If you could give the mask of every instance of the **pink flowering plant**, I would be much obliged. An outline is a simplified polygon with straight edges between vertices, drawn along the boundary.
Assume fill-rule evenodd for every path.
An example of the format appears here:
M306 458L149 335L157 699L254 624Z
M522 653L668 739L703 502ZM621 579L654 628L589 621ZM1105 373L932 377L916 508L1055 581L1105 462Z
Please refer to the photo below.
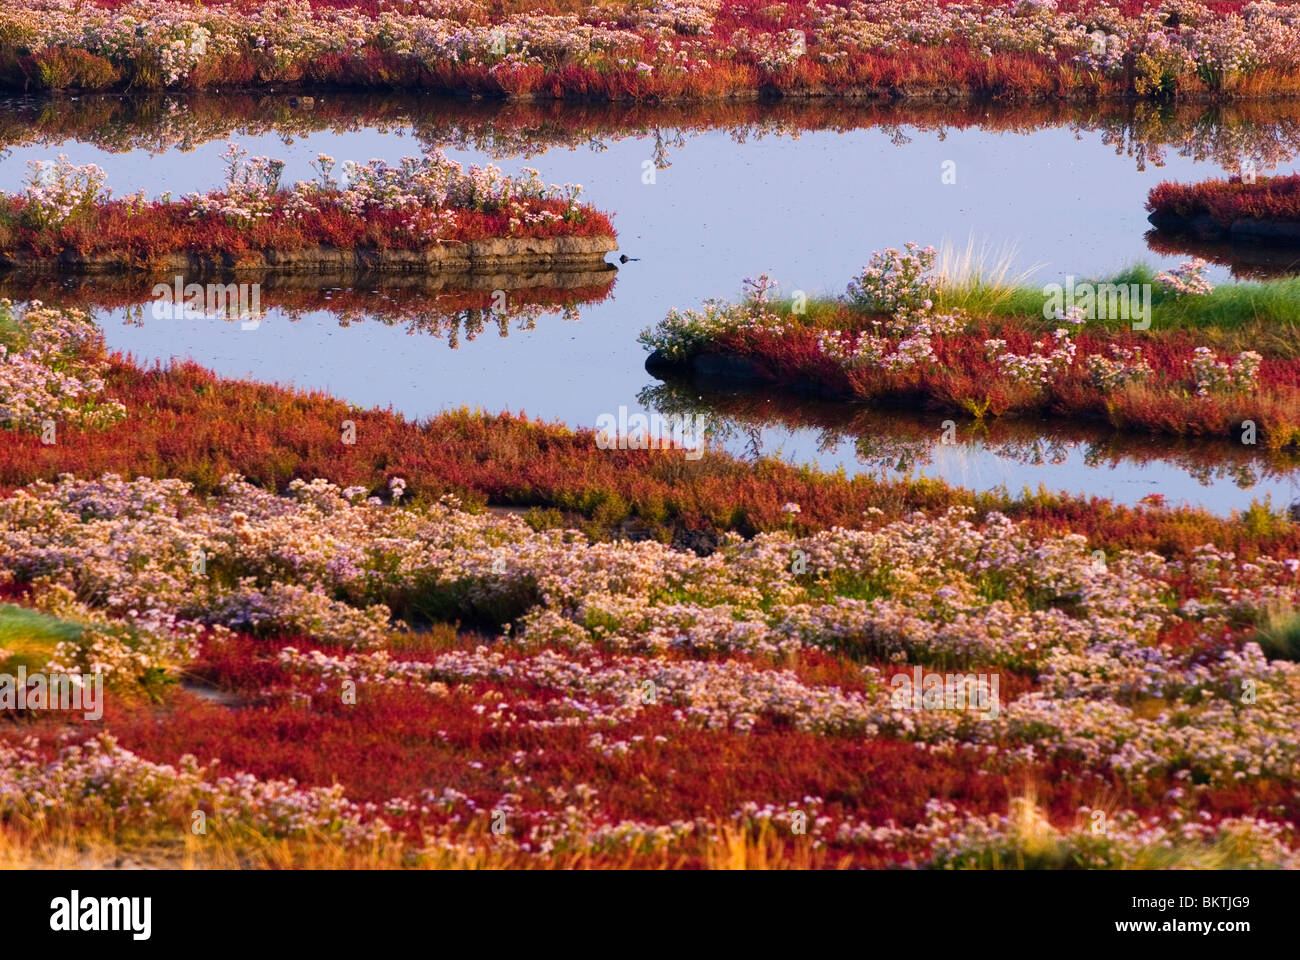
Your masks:
M385 847L400 862L433 862L490 837L494 854L545 865L551 856L707 856L717 828L755 833L806 821L811 848L865 862L981 866L1015 855L1090 867L1212 863L1229 843L1239 865L1296 866L1297 837L1283 810L1223 813L1215 804L1300 780L1300 669L1280 638L1300 606L1300 562L1285 549L1245 557L1210 544L1180 551L1098 546L1080 533L965 505L889 515L879 508L822 530L805 524L810 502L774 501L786 527L746 537L723 532L707 557L656 541L597 540L564 525L482 510L390 475L374 486L296 479L274 491L231 474L209 495L178 479L62 476L30 483L0 499L0 595L74 628L39 655L46 670L101 674L111 694L100 728L32 722L35 737L0 737L0 821L164 837L176 818L202 809L234 837L325 838L354 857ZM1067 817L1013 796L1004 812L934 805L898 818L864 808L866 800L755 784L707 815L622 806L616 784L628 769L663 770L705 750L741 754L757 745L828 769L870 755L1019 783L1048 771L1068 771L1077 809ZM950 707L898 697L898 680L921 670L997 677L1003 685L995 700ZM353 738L416 750L415 776L388 762L371 782ZM1084 827L1097 801L1118 791L1143 814L1121 807L1103 839ZM239 706L206 706L181 684L225 679ZM750 318L778 308L769 278L753 278L742 306ZM1240 356L1219 373L1235 389L1248 386L1252 362ZM263 753L315 774L299 784ZM230 772L207 761L230 753L239 758ZM510 821L505 834L486 829L494 813ZM243 726L255 704L259 739Z
M0 196L0 266L99 256L128 267L147 265L174 251L237 258L260 252L317 248L426 250L444 244L503 238L592 237L611 242L615 230L607 217L580 201L582 189L578 184L547 185L535 169L526 168L521 176L511 177L493 165L464 167L438 151L404 159L394 167L381 160L344 163L341 177L335 177L335 160L322 154L314 165L319 178L282 186L283 160L253 155L232 143L222 157L227 172L222 188L172 201L169 195L149 202L142 193L114 201L104 185L103 171L93 165L78 168L65 161L38 166L24 193Z
M994 2L936 5L926 0L780 5L780 16L724 0L660 0L654 3L568 4L524 12L468 0L427 0L415 5L284 2L272 6L196 5L175 0L135 0L103 5L75 0L16 0L0 11L0 49L12 65L0 78L16 88L32 84L54 89L146 89L214 86L237 78L267 85L299 81L416 87L485 93L601 94L612 97L720 97L741 89L856 89L903 75L931 87L940 82L1011 96L1061 87L1095 94L1162 98L1186 91L1255 96L1262 80L1293 85L1300 46L1300 20L1292 3L1246 2L1215 4L1169 0L1119 8L1104 3Z
M0 561L44 609L89 625L101 639L118 618L132 624L134 644L99 641L60 648L55 665L102 664L129 676L145 665L171 668L250 628L269 650L284 684L274 697L320 710L342 689L417 698L473 716L495 739L578 730L593 755L612 761L685 737L753 737L774 724L824 742L898 741L947 756L1003 751L1012 768L1048 756L1137 789L1157 776L1187 785L1164 798L1158 824L1132 820L1098 849L1068 827L1043 822L1054 843L1097 866L1141 863L1196 807L1197 792L1300 776L1300 751L1287 734L1300 720L1300 677L1293 662L1268 659L1254 642L1223 645L1224 631L1300 601L1296 561L1261 557L1247 563L1209 546L1177 560L1142 551L1117 550L1100 566L1082 535L1039 535L1007 517L963 508L799 536L790 531L725 539L716 555L702 558L655 542L600 543L563 529L535 531L517 518L470 513L453 501L412 507L367 500L322 481L296 482L287 497L259 490L232 476L217 497L199 498L177 481L62 478L0 500ZM271 795L311 804L314 789L247 778L247 791L232 797L221 774L196 768L184 776L108 742L87 738L47 762L77 783L83 750L102 756L100 776L120 790L118 814L143 827L164 790L200 791L229 818L292 834L290 823L266 818ZM1016 820L988 820L988 831L943 810L908 827L872 822L839 808L815 829L822 842L848 850L889 841L924 863L976 860L1017 844ZM1032 689L1007 695L996 711L909 710L892 695L894 667L969 668L974 664L1038 677ZM584 849L656 835L672 846L693 839L702 825L610 820L592 793L580 822L558 823L553 809L535 808L504 843L533 856L561 841ZM507 616L496 642L412 655L395 613L367 603L378 592L399 603ZM344 803L341 791L332 800L357 844L412 820L433 829L451 812L475 819L464 798L410 793L372 805ZM1294 837L1282 821L1217 818L1182 836L1189 856L1209 856L1216 837L1240 829L1259 842L1247 859L1256 864L1294 862ZM0 773L7 810L39 808L48 785L30 755L18 751ZM853 657L854 682L822 682L788 665L830 653ZM737 809L737 823L821 810L814 797ZM1173 630L1190 631L1190 647L1161 642ZM515 691L507 697L473 698L482 690ZM73 801L79 815L94 819L98 809Z
M65 154L60 154L55 161L29 161L30 172L21 196L24 201L23 222L38 229L61 226L75 219L87 220L98 204L106 203L111 197L111 190L106 187L106 173L96 164L74 165Z
M47 424L65 424L101 430L126 418L125 406L103 395L106 360L102 332L89 316L81 312L44 308L38 301L19 309L7 300L0 300L0 426L18 430L43 431Z
M1214 285L1203 275L1208 265L1206 259L1194 258L1169 271L1164 271L1157 275L1156 282L1174 296L1205 296L1213 291Z

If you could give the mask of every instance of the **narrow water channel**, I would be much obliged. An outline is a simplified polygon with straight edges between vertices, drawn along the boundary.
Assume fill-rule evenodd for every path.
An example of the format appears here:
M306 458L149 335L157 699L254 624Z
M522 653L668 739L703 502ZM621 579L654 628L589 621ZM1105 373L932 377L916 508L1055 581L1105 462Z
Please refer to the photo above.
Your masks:
M426 97L234 98L221 109L116 100L0 103L0 189L19 189L28 162L57 152L104 167L116 192L181 193L214 188L226 140L286 161L285 181L309 178L314 157L396 160L438 146L463 163L496 163L509 173L536 166L548 182L584 184L584 200L613 215L627 262L594 290L560 295L525 289L495 313L481 302L487 291L404 292L332 283L275 301L257 324L212 317L154 318L145 280L136 294L118 283L110 296L75 286L48 291L0 279L0 296L49 299L94 309L112 347L147 363L187 357L227 375L325 389L359 405L380 405L417 418L462 406L514 411L584 427L621 405L648 410L672 398L645 372L636 334L675 307L692 307L709 297L735 297L744 277L767 271L787 291L836 295L876 249L912 241L960 249L973 245L1035 285L1108 274L1140 260L1164 268L1184 258L1148 247L1145 195L1161 179L1192 180L1234 172L1248 157L1260 171L1292 172L1300 149L1300 106L1091 113L1059 109L865 108L834 112L812 105L659 108L527 107L458 103ZM764 452L831 468L931 475L974 488L1039 486L1135 501L1154 493L1226 512L1265 495L1286 503L1295 495L1292 464L1219 444L1150 444L1130 448L1082 425L1038 422L964 433L961 444L936 447L936 415L756 411L721 396L696 400L717 416L717 442L736 453ZM1216 283L1231 279L1230 259L1210 272Z

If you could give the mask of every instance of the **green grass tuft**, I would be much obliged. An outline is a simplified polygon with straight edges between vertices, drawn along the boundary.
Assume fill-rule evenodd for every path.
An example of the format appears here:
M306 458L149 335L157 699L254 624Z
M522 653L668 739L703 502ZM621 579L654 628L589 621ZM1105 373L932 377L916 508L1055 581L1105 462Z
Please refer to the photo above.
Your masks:
M1255 637L1265 655L1272 660L1300 661L1300 613L1289 608L1275 610L1258 627Z
M40 612L9 604L0 604L0 648L8 651L10 656L0 664L0 669L9 671L11 663L15 669L19 662L31 669L41 669L59 642L79 640L82 632L81 625L56 618Z

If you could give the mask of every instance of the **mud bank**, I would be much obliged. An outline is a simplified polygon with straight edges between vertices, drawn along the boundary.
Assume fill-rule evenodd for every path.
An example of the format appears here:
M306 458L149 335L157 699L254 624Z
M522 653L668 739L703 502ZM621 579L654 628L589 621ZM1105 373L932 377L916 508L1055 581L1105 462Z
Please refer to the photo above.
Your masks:
M680 360L668 358L656 349L645 360L645 370L661 381L686 381L703 388L753 387L762 385L773 387L778 385L777 378L765 370L759 362L740 354L710 349ZM795 381L778 383L782 392L828 400L861 402L858 398L829 384L802 377Z
M270 249L213 254L178 251L156 254L146 259L124 252L84 254L70 249L51 257L19 251L0 253L0 269L32 276L113 274L128 271L157 275L172 272L191 278L204 278L224 274L234 275L303 274L318 280L322 275L393 274L439 274L481 277L480 282L513 274L606 272L605 254L618 248L614 236L525 239L509 238L447 243L423 250L379 249L344 249L320 246L287 251Z
M550 269L515 268L510 270L477 272L446 270L434 272L350 270L326 270L300 271L279 267L247 268L237 273L222 269L201 276L202 281L220 284L235 281L259 283L263 294L310 292L332 289L369 289L378 294L402 293L435 295L477 292L550 290L582 292L610 287L618 273L617 265L600 261L592 265ZM53 276L49 269L33 269L23 266L0 273L0 295L17 300L40 299L47 302L71 294L94 299L98 294L125 297L125 302L146 297L151 280L173 281L165 272L84 271Z

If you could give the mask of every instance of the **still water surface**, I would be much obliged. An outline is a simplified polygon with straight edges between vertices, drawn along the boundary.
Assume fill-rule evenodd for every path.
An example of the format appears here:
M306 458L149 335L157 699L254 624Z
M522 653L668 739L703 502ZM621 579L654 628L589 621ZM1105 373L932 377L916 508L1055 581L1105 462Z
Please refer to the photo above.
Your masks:
M586 107L577 121L552 108L530 128L529 117L428 98L350 105L345 98L316 98L311 110L355 117L350 123L238 122L150 143L150 122L164 127L177 110L127 129L50 122L50 107L14 102L0 112L0 131L14 131L0 158L0 189L19 190L29 161L65 153L75 162L103 165L116 193L207 190L220 185L225 141L286 161L285 181L312 177L309 162L322 152L341 160L379 158L392 162L439 144L462 163L495 162L510 173L536 166L548 182L584 184L584 200L614 215L622 252L637 259L621 267L608 297L562 314L558 308L530 323L493 324L449 350L448 338L369 321L344 325L328 310L312 309L295 318L276 307L257 325L219 319L131 320L123 307L96 310L111 346L146 362L188 357L224 375L325 389L358 405L390 407L414 418L461 406L514 411L585 427L622 405L645 410L657 397L635 334L674 307L695 306L708 297L735 297L743 277L766 271L787 291L837 294L875 250L909 241L1007 253L1035 285L1105 275L1140 260L1164 268L1180 261L1147 248L1144 203L1148 190L1163 179L1192 180L1233 172L1243 156L1255 156L1261 170L1294 171L1300 116L1274 112L1240 119L1111 120L1066 114L1014 123L1014 115L962 116L950 127L940 113L872 111L860 124L826 130L824 108L804 125L797 110L783 108L778 122L693 119L689 112L645 112L627 125ZM1141 456L1097 457L1089 452L1105 439L1047 422L1030 427L1054 452L1049 458L1019 455L973 434L956 447L939 448L934 414L855 427L837 441L795 416L735 422L721 442L736 453L765 452L830 468L930 475L974 488L1037 486L1109 496L1129 504L1153 492L1226 512L1267 494L1284 504L1295 496L1291 468L1209 444L1194 458L1225 463L1218 471L1190 468L1186 451L1153 445ZM863 440L888 441L901 430L930 453L897 461L865 452ZM1230 279L1226 265L1211 271L1217 283ZM150 284L140 281L139 301L147 301Z

